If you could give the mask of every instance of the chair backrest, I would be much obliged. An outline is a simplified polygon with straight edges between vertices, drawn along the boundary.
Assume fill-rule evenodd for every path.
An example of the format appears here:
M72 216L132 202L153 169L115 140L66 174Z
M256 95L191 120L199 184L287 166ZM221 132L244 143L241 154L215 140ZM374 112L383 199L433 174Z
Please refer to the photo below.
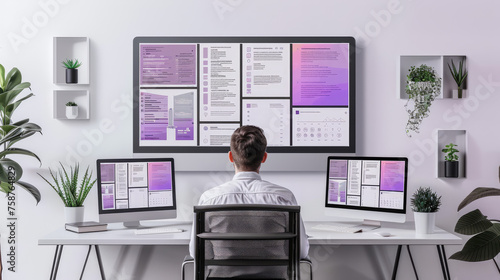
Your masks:
M297 279L298 273L300 250L300 206L265 205L259 204L240 204L236 205L218 205L194 206L195 218L196 241L195 256L195 272L197 280L214 279L221 279L235 277L239 279Z

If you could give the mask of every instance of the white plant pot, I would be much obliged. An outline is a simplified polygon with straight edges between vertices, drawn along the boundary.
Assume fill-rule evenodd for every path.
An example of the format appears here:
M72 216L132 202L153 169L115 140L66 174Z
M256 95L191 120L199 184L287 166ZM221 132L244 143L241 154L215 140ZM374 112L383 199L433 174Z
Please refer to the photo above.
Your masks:
M72 223L83 222L84 220L84 207L82 206L78 207L65 207L65 223Z
M430 234L434 232L434 231L436 212L426 213L428 212L414 212L415 228L416 234Z
M78 116L78 106L66 106L66 117L69 119L76 119Z

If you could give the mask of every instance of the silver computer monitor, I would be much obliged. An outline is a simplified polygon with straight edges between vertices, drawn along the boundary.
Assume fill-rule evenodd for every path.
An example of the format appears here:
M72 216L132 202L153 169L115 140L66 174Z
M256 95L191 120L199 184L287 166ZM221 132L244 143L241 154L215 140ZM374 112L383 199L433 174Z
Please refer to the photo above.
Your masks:
M364 220L364 225L380 226L381 221L405 223L406 215L407 181L408 159L403 157L372 157L350 156L329 156L327 164L326 189L325 205L326 209L325 214L331 216L344 217L359 220Z
M176 205L174 159L170 158L151 158L129 159L97 159L97 166L98 199L99 211L99 221L108 223L121 222L127 227L140 227L140 221L147 220L167 219L176 217Z

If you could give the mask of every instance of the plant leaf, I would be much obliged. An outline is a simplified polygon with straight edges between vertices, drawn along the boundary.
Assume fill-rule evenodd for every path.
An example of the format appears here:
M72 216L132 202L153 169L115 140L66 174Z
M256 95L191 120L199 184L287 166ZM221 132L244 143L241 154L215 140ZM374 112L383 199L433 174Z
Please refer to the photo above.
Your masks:
M486 230L494 224L485 217L478 208L462 216L457 222L455 228L455 232L462 234L469 235L477 234Z
M500 224L495 224L487 230L472 237L468 240L461 251L457 252L450 257L450 259L460 260L465 261L472 262L476 262L488 260L493 259L500 251Z
M2 90L3 92L3 88L5 87L5 68L0 63L0 87Z
M0 158L2 158L10 154L19 154L31 156L36 158L40 163L41 165L41 161L39 157L34 153L28 150L19 148L8 148L1 152L0 153Z
M37 205L41 200L41 194L37 188L30 184L26 182L20 181L18 181L13 184L21 187L28 191L35 199L37 201Z
M11 192L11 185L9 183L5 182L0 182L0 191L6 193L6 194Z
M16 182L22 177L23 171L21 167L18 163L13 160L6 158L2 159L0 159L0 181L11 182ZM12 178L13 173L14 174L16 175Z
M475 189L459 204L457 211L459 211L466 206L472 202L476 200L484 197L495 196L500 196L500 189L488 187L479 187Z
M9 91L19 84L20 84L22 80L22 76L20 71L16 68L15 67L11 69L7 75L6 80L6 85L4 89L5 92Z

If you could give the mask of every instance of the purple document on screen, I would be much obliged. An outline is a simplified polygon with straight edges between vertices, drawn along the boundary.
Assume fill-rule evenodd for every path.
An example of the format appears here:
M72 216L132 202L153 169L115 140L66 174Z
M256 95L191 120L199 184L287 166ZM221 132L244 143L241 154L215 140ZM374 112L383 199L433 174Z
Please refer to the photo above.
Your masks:
M380 191L397 191L404 192L405 168L405 162L399 161L382 161L381 166L381 180Z
M194 140L194 112L195 108L194 97L194 92L189 92L184 94L178 95L174 97L174 123L176 130L176 140Z
M100 169L101 182L107 182L105 183L115 182L115 164L101 164Z
M339 44L326 44L293 44L292 51L293 63L293 67L292 71L293 75L292 88L293 106L348 106L349 96L349 44L345 43Z
M177 86L196 86L196 44L185 45L177 44L142 44L140 48L140 85Z
M341 178L345 179L347 178L348 168L348 164L347 160L331 160L330 163L329 177L332 178Z
M172 181L171 162L149 162L148 165L148 181L149 191L164 191L172 189Z
M141 140L167 140L167 128L169 123L168 108L168 96L164 95L141 92L140 103L140 128Z

